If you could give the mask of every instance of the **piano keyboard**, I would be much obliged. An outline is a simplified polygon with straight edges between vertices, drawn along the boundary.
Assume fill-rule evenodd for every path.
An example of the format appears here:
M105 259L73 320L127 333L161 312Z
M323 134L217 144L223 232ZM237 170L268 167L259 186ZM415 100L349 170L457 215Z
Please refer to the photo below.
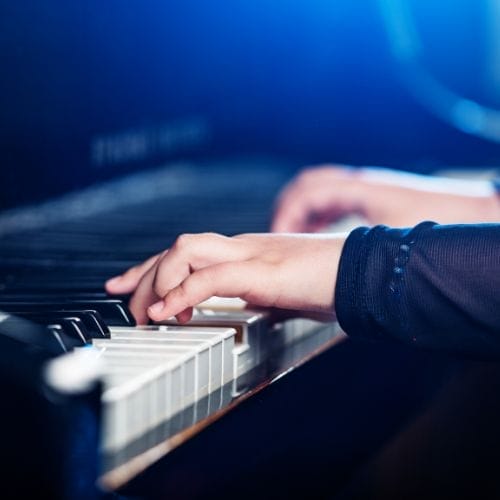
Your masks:
M88 360L91 366L99 367L97 375L103 384L101 448L104 453L114 453L125 447L164 422L174 418L188 408L192 408L192 423L216 411L241 393L246 383L245 375L262 364L276 352L309 336L314 337L318 346L326 342L339 333L337 328L308 320L298 319L270 326L267 313L241 309L241 303L213 300L194 310L193 318L188 326L178 326L174 318L159 325L135 326L126 306L121 300L102 298L55 301L45 296L44 300L22 302L16 297L10 300L4 296L1 300L0 307L8 313L45 326L62 350L69 353L77 351ZM65 370L51 371L51 385L62 388L74 367L66 362Z

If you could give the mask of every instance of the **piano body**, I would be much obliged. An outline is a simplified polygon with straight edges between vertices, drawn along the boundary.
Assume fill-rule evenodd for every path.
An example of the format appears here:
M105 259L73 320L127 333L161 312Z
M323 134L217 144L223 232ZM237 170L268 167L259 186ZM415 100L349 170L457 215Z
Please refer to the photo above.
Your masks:
M171 325L135 327L127 307L127 297L109 298L102 290L103 281L169 246L183 232L215 231L230 234L267 231L276 193L302 163L300 145L284 152L282 144L309 134L274 119L290 106L296 67L278 76L275 69L276 54L295 50L280 6L265 10L269 26L280 31L275 41L250 31L248 41L239 34L262 15L257 2L233 12L232 24L225 22L230 2L208 7L194 1L141 3L87 2L85 7L55 0L43 5L2 2L1 31L9 68L0 81L0 155L0 309L1 465L0 490L5 497L82 498L320 497L385 498L460 497L463 492L500 491L495 477L500 446L498 390L500 375L497 364L414 350L394 343L366 343L345 338L338 326L296 319L275 323L263 313L218 309L206 304L190 327ZM313 54L324 41L301 35ZM331 138L309 144L319 155ZM321 108L333 95L316 95ZM200 35L194 39L184 36L187 29Z
M297 318L272 323L267 312L243 309L241 302L212 299L198 308L190 325L182 328L174 323L137 327L127 307L127 297L108 297L103 289L103 280L169 245L181 229L192 230L228 230L232 217L243 231L263 230L268 220L268 212L280 175L270 173L266 162L258 169L256 160L246 175L242 172L236 179L229 177L236 160L224 165L220 162L209 167L212 176L199 185L201 172L192 166L160 168L128 179L109 182L62 199L7 212L2 219L2 272L0 306L4 318L0 330L8 345L17 339L21 362L24 349L46 343L50 346L31 361L40 374L31 383L27 374L23 379L33 391L55 393L62 399L92 401L85 409L93 417L86 432L72 429L73 411L48 399L44 403L54 415L54 423L30 414L30 422L18 428L15 421L7 426L11 435L23 434L26 427L43 425L40 434L53 434L58 419L63 419L70 436L61 437L63 450L53 447L71 464L71 442L79 450L84 445L96 488L95 494L124 487L149 467L289 371L343 338L338 325ZM54 496L89 496L89 490L78 491L73 483L74 475L53 471L40 470L43 486ZM125 184L135 187L127 196L127 205L103 204L102 198L112 200ZM163 184L168 186L179 177L187 185L173 194L152 190ZM23 489L16 470L24 468L21 456L12 461L13 487ZM43 455L48 447L30 437L31 445ZM166 214L171 222L170 230L157 231ZM2 354L2 362L10 366L12 355L9 350ZM225 207L231 205L231 197L240 202L229 215ZM101 199L98 209L89 214L86 207L99 205L94 199ZM26 488L42 488L33 478ZM149 192L147 201L138 186ZM258 195L249 197L248 186ZM37 463L44 460L35 454ZM76 484L90 486L82 480ZM21 441L17 436L16 450Z
M472 453L462 455L471 477L479 476L491 487L494 448L484 447L494 437L489 418L497 413L495 390L498 373L496 364L459 359L385 343L376 344L348 341L335 323L323 324L297 318L272 325L262 312L217 309L217 301L200 308L190 327L167 325L135 327L124 298L106 297L101 288L104 279L168 245L181 228L200 231L208 220L210 230L258 231L266 227L271 199L283 177L267 163L239 173L237 180L229 176L234 160L225 167L221 161L211 166L212 177L199 186L201 172L187 166L177 176L196 182L178 195L164 195L145 201L139 192L136 203L131 193L127 204L88 214L71 212L89 206L93 195L112 200L123 179L32 208L22 208L4 213L1 246L0 355L3 391L2 446L3 492L15 494L43 492L50 498L96 498L119 494L133 498L195 498L209 496L275 494L330 495L368 484L362 496L377 495L396 485L404 490L416 480L390 453L393 448L428 473L452 474L433 463L429 471L418 461L435 454L448 461L451 452L470 446ZM137 175L134 185L158 184L175 174L170 167ZM418 437L434 436L434 447ZM228 216L231 198L239 203ZM163 224L164 214L168 214L169 225ZM456 491L448 483L445 492ZM434 486L434 476L425 479ZM20 221L13 231L12 220ZM155 231L162 223L164 232ZM453 467L464 467L460 460Z

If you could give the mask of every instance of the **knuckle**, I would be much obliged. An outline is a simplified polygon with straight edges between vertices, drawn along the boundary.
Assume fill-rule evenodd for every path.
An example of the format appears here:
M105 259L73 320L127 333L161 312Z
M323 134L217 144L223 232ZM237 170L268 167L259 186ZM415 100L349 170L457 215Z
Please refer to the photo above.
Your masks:
M300 185L306 183L308 179L310 176L310 174L308 170L302 170L298 175L296 178L296 184Z
M305 168L299 173L299 179L306 181L308 180L315 175L318 169L319 168L315 167L310 166Z
M195 234L187 233L181 234L176 240L172 248L181 253L186 254L195 254L200 245L207 244L213 241L220 236L215 233L209 232L199 233Z
M316 174L316 173L315 169L310 168L306 169L305 169L299 173L293 186L299 189L303 189L313 182L315 178Z
M307 183L317 181L320 175L326 172L333 172L338 170L338 166L331 164L325 163L327 164L322 164L311 166L306 167L300 172L299 177L303 183Z
M222 236L214 232L203 232L205 233L200 233L198 236L200 240L207 243L220 238Z
M177 237L177 238L174 244L174 247L182 250L188 248L191 244L194 237L194 235L189 233L184 233Z

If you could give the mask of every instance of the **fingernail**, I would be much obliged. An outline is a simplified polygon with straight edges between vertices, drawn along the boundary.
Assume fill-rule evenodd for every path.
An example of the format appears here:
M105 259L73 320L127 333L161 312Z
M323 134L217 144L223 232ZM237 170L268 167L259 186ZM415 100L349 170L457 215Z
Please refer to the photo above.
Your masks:
M163 310L164 306L164 302L162 301L160 301L154 304L149 307L149 312L156 316L158 314Z

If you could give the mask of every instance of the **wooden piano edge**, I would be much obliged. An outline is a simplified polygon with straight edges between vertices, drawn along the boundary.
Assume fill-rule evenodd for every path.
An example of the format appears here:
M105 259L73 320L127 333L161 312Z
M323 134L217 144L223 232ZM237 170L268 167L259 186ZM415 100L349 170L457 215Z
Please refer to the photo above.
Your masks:
M244 401L250 398L281 378L314 358L320 354L343 341L348 336L339 328L335 336L313 350L286 366L281 367L263 380L256 386L237 397L227 405L189 427L163 441L100 476L98 480L98 486L107 492L119 489L173 450L187 441L218 420Z

